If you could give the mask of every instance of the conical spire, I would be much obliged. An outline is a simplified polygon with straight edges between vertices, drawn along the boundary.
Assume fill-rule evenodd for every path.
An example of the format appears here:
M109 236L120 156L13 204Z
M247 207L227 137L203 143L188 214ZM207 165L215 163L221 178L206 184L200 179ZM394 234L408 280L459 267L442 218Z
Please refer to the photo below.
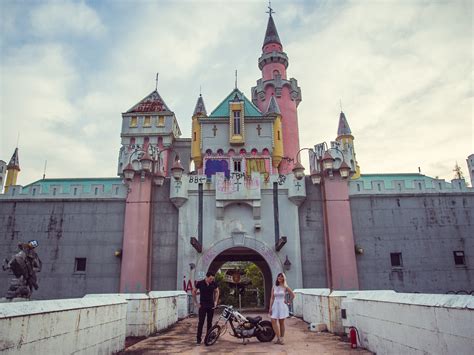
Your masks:
M339 121L338 131L337 134L338 136L347 135L351 135L351 131L347 121L344 113L341 110Z
M8 165L7 164L7 169L10 169L15 168L19 170L20 170L19 162L18 149L19 148L16 148L13 155L12 156Z
M201 94L200 94L196 104L193 116L201 115L202 116L207 116L207 112L205 106L204 101Z
M281 116L281 112L278 104L274 96L272 95L267 109L266 114L280 114Z
M268 22L265 36L263 46L264 48L266 44L272 43L276 43L281 45L281 42L270 10L270 14Z

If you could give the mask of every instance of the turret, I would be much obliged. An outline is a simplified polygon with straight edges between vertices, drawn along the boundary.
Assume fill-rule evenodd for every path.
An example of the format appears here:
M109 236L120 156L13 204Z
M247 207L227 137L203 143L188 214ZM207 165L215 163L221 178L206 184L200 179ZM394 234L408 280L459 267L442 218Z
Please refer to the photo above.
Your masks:
M192 118L192 136L191 157L195 165L196 170L201 168L202 166L201 138L201 125L199 121L199 117L207 117L207 113L202 95L200 95L197 101Z
M16 148L13 155L12 156L8 165L7 166L7 175L5 185L5 193L7 193L9 189L9 187L17 184L17 180L18 174L20 171L19 159L18 152L18 148Z
M338 129L336 141L340 144L342 150L348 153L344 155L351 157L351 161L345 162L350 165L351 169L355 171L351 179L356 179L360 177L360 168L357 162L356 157L354 145L354 138L351 132L349 125L345 116L344 112L341 111L339 119Z
M470 177L471 184L471 188L472 186L474 189L474 154L472 154L468 156L467 161L468 168Z
M6 172L7 168L7 165L5 161L1 160L0 161L0 193L2 192L5 181Z
M259 68L262 73L262 78L257 80L257 86L252 88L252 102L259 108L261 112L265 112L269 106L269 102L273 96L281 112L282 137L283 147L283 155L288 158L293 159L296 163L296 156L299 149L299 137L297 111L297 107L301 100L301 90L298 86L295 78L287 79L287 70L289 63L288 55L283 51L283 47L272 15L273 11L270 8L267 26L262 48L262 54L258 61ZM280 173L289 173L293 167L293 163L286 164L289 160L285 160L284 166L280 167Z
M272 163L274 168L278 168L283 156L283 145L282 134L281 113L280 109L276 100L274 96L272 96L269 103L268 108L265 115L270 115L275 116L275 120L273 126L273 142Z

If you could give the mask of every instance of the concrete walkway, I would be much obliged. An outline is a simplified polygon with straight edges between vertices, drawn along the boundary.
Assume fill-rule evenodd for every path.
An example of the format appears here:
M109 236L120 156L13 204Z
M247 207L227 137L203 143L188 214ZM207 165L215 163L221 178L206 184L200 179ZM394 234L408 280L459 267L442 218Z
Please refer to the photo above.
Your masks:
M339 337L328 333L320 333L310 332L306 323L298 318L290 318L285 321L287 328L285 338L285 345L278 345L271 343L260 343L254 336L247 345L243 345L241 340L230 335L231 330L229 325L227 332L212 346L196 345L195 340L197 325L197 318L193 317L182 320L166 331L143 340L127 348L122 354L155 354L172 353L191 354L208 353L231 354L247 353L258 354L373 354L363 349L351 349L349 343L341 341ZM268 315L259 314L267 319ZM218 320L215 315L214 321Z

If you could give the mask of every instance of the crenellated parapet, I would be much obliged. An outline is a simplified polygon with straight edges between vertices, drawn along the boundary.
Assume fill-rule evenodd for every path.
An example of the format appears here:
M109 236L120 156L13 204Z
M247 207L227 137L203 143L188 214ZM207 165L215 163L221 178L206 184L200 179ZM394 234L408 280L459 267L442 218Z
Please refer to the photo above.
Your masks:
M286 70L288 68L289 60L287 55L285 52L277 51L271 51L273 52L263 53L261 56L258 61L259 69L262 70L265 65L272 63L277 63L282 64L284 65Z
M282 98L282 93L283 87L287 87L290 93L291 99L296 102L298 106L302 99L301 89L298 85L296 78L284 79L280 76L277 76L272 79L263 81L263 79L258 79L256 87L252 87L252 101L256 106L259 101L266 101L266 89L269 85L273 87L277 98Z
M474 193L474 189L467 186L464 179L454 179L448 182L443 179L439 179L429 178L420 174L418 178L408 179L403 179L401 175L390 179L390 175L387 174L369 179L363 175L361 179L353 180L349 181L349 192L351 196L358 195L379 195L402 194L453 193L459 192L468 193Z
M25 199L32 200L39 200L46 199L50 200L77 199L125 199L127 194L127 186L123 184L121 180L115 179L101 183L99 181L68 183L59 180L53 181L45 180L49 182L40 181L27 186L15 185L11 186L8 192L0 195L0 200L12 200L10 199L21 200Z

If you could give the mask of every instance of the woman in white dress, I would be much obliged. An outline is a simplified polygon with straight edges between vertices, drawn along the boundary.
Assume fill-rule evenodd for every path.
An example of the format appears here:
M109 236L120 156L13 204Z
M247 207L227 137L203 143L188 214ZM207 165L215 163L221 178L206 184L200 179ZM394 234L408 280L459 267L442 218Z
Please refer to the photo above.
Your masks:
M273 328L277 337L275 344L284 344L284 340L285 328L284 322L287 317L289 317L289 310L288 305L291 303L295 296L292 290L288 286L286 281L286 277L284 273L278 273L275 285L272 288L270 303L270 308L269 315L271 318ZM290 296L290 300L288 303L286 300L286 296L287 292Z

